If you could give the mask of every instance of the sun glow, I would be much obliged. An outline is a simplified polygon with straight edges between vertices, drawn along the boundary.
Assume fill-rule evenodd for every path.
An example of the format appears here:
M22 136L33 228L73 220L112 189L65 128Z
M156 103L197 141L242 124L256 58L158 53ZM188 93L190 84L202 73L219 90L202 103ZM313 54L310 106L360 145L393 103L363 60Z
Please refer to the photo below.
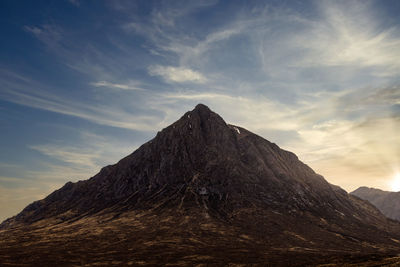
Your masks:
M398 192L399 190L400 192L400 172L399 172L397 173L396 173L391 181L391 187L392 191Z

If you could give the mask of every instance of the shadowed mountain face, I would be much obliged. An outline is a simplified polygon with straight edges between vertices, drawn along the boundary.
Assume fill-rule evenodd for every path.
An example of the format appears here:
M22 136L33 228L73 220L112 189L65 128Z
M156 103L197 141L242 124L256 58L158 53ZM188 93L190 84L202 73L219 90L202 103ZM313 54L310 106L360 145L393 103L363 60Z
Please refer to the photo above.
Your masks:
M393 192L385 191L378 189L371 188L365 187L361 187L356 190L350 193L351 194L368 201L380 210L383 214L392 219L400 221L400 192Z
M0 227L0 262L12 264L23 259L29 263L50 265L55 263L76 264L152 265L169 263L179 265L244 263L284 265L309 264L328 261L333 258L355 258L373 254L389 255L399 253L400 224L387 219L372 205L330 184L303 163L292 153L281 149L276 145L240 127L226 124L222 118L200 103L194 110L186 113L181 119L159 132L156 137L116 164L104 168L96 175L88 180L75 183L70 182L44 199L27 206L20 214L3 222Z

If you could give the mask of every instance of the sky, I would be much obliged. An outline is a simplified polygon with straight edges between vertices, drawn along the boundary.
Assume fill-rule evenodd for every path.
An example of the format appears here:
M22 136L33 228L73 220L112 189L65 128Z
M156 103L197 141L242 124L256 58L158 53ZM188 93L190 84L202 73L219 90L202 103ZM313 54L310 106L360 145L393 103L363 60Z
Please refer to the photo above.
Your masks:
M332 184L338 185L349 192L363 186L395 191L400 190L400 47L400 0L361 1L286 1L282 0L260 1L161 1L86 1L82 0L38 1L2 0L0 4L0 188L0 221L16 214L33 201L44 197L67 182L88 179L97 173L103 166L115 163L155 136L158 131L177 120L198 103L206 104L229 123L241 126L292 152Z

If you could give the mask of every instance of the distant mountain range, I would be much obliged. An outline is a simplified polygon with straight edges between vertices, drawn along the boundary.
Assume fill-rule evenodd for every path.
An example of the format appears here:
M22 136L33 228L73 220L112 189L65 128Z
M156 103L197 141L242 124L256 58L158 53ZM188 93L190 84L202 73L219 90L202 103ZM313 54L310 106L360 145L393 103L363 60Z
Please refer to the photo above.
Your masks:
M7 267L22 264L34 266L81 265L152 266L169 264L174 266L229 265L252 264L262 266L299 265L376 260L398 254L400 250L400 224L385 217L370 203L347 193L339 187L330 184L291 153L239 126L229 125L217 114L204 105L200 104L135 151L115 164L105 167L95 176L87 180L74 183L69 182L42 200L32 203L16 216L8 219L0 225L0 262Z
M378 189L365 187L361 187L351 193L349 193L368 201L380 210L383 214L392 219L400 221L400 192L393 192L385 191Z

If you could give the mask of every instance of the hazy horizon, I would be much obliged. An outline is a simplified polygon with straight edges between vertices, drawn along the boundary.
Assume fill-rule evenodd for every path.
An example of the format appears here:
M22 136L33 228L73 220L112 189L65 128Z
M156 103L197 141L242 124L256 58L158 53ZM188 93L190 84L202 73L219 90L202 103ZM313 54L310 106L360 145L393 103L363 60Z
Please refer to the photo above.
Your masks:
M91 178L105 165L113 164L155 136L158 131L177 120L198 103L206 104L229 123L241 126L294 153L329 182L350 192L363 185L390 191L400 191L400 42L400 1L141 1L96 1L66 0L62 1L1 1L0 6L1 18L0 105L1 146L0 163L0 221L16 214L29 203L44 197L67 182Z

